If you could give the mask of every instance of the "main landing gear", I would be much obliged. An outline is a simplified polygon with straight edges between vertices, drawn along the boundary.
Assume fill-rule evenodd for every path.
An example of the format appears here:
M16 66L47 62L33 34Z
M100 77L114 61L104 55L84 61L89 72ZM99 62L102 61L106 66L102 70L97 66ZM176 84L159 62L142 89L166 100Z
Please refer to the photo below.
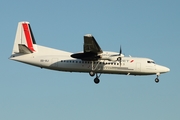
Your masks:
M99 78L101 75L101 74L100 72L98 76L98 73L96 73L93 71L97 69L100 62L98 60L97 65L93 60L91 63L91 71L89 73L90 76L92 77L96 75L96 77L94 79L94 83L97 84L100 82Z
M98 76L98 73L96 73L92 71L88 73L90 74L89 75L93 77L95 74L96 76L94 79L94 83L97 84L100 82L100 79L99 79L101 75L101 74L100 72Z
M94 80L94 83L97 84L100 82L99 78L96 77Z

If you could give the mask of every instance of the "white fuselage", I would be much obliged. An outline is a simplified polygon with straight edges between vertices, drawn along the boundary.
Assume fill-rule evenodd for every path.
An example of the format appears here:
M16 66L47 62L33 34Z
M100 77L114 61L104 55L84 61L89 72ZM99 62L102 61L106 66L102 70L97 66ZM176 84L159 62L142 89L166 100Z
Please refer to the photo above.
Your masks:
M23 21L18 23L17 29L11 56L10 59L42 68L43 68L60 71L73 72L84 72L89 73L90 77L96 75L94 79L94 81L97 85L100 81L99 78L102 73L109 74L115 74L138 75L149 75L156 74L157 78L156 76L155 82L158 83L159 81L158 77L161 73L165 73L169 71L170 71L170 69L166 67L155 64L153 60L146 58L129 57L125 57L123 56L121 46L119 53L111 52L107 51L103 51L95 39L91 34L86 34L84 37L83 51L79 53L72 53L64 51L51 48L38 45L36 42L29 22L25 21Z
M127 57L123 57L122 60L121 64L117 61L102 60L94 61L83 61L79 59L72 58L71 55L72 53L54 49L38 45L35 46L38 48L38 51L31 54L19 54L12 55L10 59L25 63L43 68L60 71L79 72L88 72L93 71L96 73L117 74L139 75L144 75L159 74L164 73L169 71L169 68L155 64L152 60L147 58ZM106 56L106 57L110 56L116 53L112 52L104 51L101 56Z

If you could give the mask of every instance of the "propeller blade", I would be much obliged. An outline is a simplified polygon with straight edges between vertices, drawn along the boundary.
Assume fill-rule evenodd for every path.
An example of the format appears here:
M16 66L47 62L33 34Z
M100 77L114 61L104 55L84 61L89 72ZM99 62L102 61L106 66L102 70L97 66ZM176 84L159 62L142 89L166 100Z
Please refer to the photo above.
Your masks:
M121 57L122 53L122 49L120 44L120 49L119 54L120 58L119 56L119 63L121 67L121 62L122 58Z
M120 47L119 55L123 54L122 53L121 44Z

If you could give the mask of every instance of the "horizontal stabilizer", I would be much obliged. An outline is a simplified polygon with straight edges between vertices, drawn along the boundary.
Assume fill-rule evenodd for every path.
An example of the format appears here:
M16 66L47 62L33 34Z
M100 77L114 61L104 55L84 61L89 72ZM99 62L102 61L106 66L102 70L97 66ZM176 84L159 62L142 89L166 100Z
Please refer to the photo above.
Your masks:
M19 49L19 53L29 54L34 52L30 50L26 45L22 44L18 44Z

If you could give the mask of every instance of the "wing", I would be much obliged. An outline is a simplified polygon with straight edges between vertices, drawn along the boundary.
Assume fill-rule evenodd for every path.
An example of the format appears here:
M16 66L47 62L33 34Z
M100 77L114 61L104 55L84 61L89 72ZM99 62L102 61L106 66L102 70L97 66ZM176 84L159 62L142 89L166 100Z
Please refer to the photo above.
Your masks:
M98 44L95 39L91 34L88 34L84 36L84 53L93 53L98 54L102 53L102 50Z
M95 61L99 59L100 58L99 54L103 52L99 45L98 44L95 39L91 34L88 34L84 36L84 47L83 45L84 49L84 52L82 53L76 53L71 55L71 57L84 60L91 61Z

